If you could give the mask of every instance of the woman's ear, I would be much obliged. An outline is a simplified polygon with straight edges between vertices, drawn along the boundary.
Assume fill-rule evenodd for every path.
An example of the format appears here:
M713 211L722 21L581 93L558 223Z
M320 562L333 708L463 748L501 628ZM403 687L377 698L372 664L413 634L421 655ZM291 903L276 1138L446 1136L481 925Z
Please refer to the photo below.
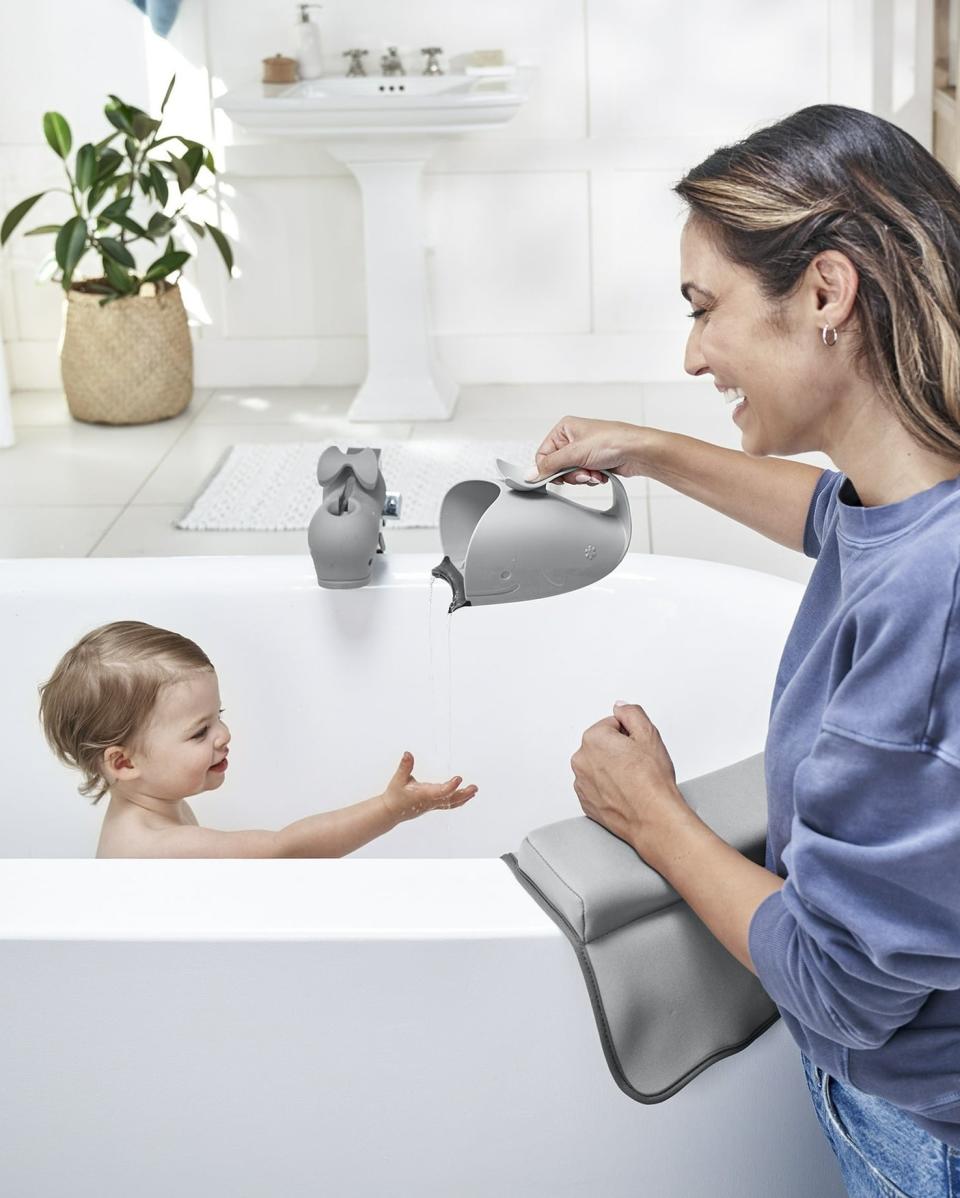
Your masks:
M837 250L825 250L814 257L809 266L817 321L819 325L825 324L838 329L849 319L855 303L859 285L859 273L850 258Z

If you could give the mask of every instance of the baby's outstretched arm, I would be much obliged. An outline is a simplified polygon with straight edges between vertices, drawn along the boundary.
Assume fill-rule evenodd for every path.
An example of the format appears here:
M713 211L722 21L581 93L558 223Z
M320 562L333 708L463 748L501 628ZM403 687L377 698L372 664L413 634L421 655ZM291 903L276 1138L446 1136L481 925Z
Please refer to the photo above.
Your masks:
M276 831L263 830L223 831L193 826L178 826L153 832L148 843L135 856L181 858L302 858L343 857L403 822L429 811L463 806L476 792L477 786L460 787L462 777L456 776L444 783L420 783L412 776L413 756L406 752L384 793L346 807L306 817Z

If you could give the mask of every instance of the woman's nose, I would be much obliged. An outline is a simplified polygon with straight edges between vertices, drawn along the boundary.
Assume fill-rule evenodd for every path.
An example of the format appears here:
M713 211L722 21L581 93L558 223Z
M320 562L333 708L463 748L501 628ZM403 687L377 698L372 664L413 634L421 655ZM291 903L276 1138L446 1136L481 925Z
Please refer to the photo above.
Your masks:
M684 366L685 373L695 376L708 372L709 368L700 349L700 339L698 331L696 327L690 330L685 349Z

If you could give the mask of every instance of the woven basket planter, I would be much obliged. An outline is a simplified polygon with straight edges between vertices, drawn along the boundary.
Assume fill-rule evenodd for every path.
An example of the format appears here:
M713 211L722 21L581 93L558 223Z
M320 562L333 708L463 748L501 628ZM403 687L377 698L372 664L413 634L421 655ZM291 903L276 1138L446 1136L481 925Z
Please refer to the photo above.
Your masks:
M73 289L67 292L63 343L61 349L61 373L69 410L75 419L92 423L137 424L171 418L186 409L193 392L193 354L187 319L178 285L164 286L156 295L131 296L100 306L100 296Z

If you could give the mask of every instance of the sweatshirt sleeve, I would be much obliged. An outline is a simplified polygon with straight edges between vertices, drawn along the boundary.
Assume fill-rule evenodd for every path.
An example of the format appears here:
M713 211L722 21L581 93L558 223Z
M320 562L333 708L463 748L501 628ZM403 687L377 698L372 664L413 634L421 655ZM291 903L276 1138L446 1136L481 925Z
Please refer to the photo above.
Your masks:
M872 742L840 732L823 730L795 774L795 811L789 843L782 856L788 874L783 888L763 901L750 921L749 948L759 979L774 1001L813 1031L838 1044L857 1049L880 1047L900 1027L911 1021L932 989L960 989L960 768L927 747Z
M803 540L804 555L817 559L820 552L828 519L836 512L837 494L845 476L838 471L824 470L817 482L811 500L806 519Z

